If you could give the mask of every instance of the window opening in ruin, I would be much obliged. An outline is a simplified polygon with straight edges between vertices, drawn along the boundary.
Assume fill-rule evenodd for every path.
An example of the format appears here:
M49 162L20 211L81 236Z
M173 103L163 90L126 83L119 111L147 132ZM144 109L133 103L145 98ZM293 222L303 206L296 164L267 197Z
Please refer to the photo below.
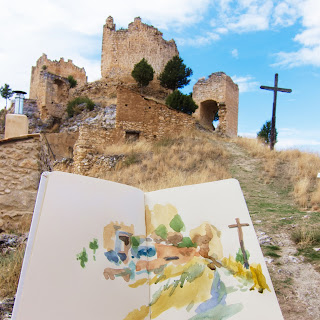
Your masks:
M216 101L212 100L207 100L200 103L200 120L201 124L209 127L211 127L214 131L218 124L217 121L214 121L215 114L218 112L218 105Z
M127 142L133 142L139 140L140 132L138 131L126 131L125 134L125 138Z

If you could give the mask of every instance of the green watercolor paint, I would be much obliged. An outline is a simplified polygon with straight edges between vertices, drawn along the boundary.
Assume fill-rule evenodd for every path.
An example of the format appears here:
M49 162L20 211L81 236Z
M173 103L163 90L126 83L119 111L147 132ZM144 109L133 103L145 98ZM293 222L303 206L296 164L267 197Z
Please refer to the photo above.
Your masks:
M131 236L131 244L133 248L138 248L140 244L140 237L136 236Z
M197 244L191 241L190 237L183 237L182 241L178 244L178 247L183 248L197 247Z
M194 306L194 301L191 301L187 307L186 308L186 309L189 313L190 311Z
M96 256L95 258L96 251L99 247L98 245L98 241L97 239L93 239L93 241L89 243L89 247L92 251L93 249L93 260L96 261Z
M76 259L80 261L80 264L82 268L85 268L85 265L88 261L88 256L85 248L83 248L83 251L78 254L77 253Z
M172 220L171 220L170 224L169 224L172 229L177 232L185 231L185 226L182 220L180 215L178 213L177 216L176 214Z
M240 247L236 255L236 261L241 263L243 266L244 262L244 259L243 254L241 250L241 249ZM250 254L248 250L245 250L247 257L248 262L249 260Z
M163 240L166 240L167 239L168 231L165 225L162 224L158 226L155 230L156 235L160 236Z

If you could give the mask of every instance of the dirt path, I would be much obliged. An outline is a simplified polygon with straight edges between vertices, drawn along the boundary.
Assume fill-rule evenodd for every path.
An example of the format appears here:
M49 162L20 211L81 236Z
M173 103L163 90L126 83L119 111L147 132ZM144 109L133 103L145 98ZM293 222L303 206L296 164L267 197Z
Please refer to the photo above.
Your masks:
M238 145L234 143L221 141L231 155L230 170L234 178L238 179L245 196L247 203L260 244L263 249L267 264L279 302L283 315L286 320L312 320L320 319L320 275L311 264L303 261L303 257L299 256L295 256L297 250L294 243L290 239L290 234L295 227L302 221L306 214L298 210L294 205L289 194L289 190L283 189L282 183L277 183L277 179L272 183L268 184L264 183L264 180L261 160L253 158L242 148Z

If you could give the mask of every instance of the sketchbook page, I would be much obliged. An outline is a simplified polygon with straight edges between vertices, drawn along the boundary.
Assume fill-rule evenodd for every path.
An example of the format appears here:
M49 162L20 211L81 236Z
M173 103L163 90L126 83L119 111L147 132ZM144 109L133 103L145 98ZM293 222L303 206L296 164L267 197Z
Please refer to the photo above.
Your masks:
M151 244L156 253L149 261L150 283L151 319L213 319L217 320L228 319L246 320L251 319L278 320L283 319L271 281L248 211L239 183L233 179L215 182L156 191L145 194L147 234L152 240Z
M138 189L108 181L64 173L55 172L48 175L46 190L43 200L40 217L26 271L23 276L22 286L18 288L20 298L18 304L14 307L15 320L65 320L74 319L81 320L94 319L98 320L113 319L130 319L136 315L148 315L149 287L146 283L134 289L130 284L147 277L145 273L136 275L131 257L136 252L131 252L128 245L132 240L132 236L136 240L145 234L144 199L144 193Z

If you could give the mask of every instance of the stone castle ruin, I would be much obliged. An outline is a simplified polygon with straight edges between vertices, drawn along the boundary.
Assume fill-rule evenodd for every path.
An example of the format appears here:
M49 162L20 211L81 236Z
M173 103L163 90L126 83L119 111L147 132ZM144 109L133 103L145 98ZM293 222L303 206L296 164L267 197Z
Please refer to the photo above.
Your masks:
M195 115L203 125L211 126L216 112L219 114L219 128L220 132L228 136L237 136L238 120L238 114L239 92L238 87L229 76L222 72L217 72L212 74L206 80L205 78L199 79L193 88L193 99L199 107L196 111Z
M231 78L222 72L213 73L206 79L200 79L193 87L193 98L199 107L193 116L171 109L163 103L171 91L161 87L157 78L171 58L179 54L174 40L167 41L163 39L162 33L155 28L143 23L138 17L125 29L116 30L112 17L108 17L103 29L103 35L101 65L101 79L94 82L88 82L85 70L74 65L72 60L51 61L44 53L37 61L36 65L32 67L29 98L24 101L24 113L29 119L29 135L0 139L0 159L3 165L0 171L0 228L6 228L18 218L28 213L32 213L40 175L43 171L59 170L87 175L91 167L100 164L102 170L110 170L122 159L105 154L107 146L113 143L140 139L151 140L160 139L172 134L178 134L193 128L198 124L211 130L214 114L218 111L220 119L217 131L224 135L231 136L237 135L238 108L238 87ZM155 71L154 79L141 95L140 91L131 75L132 68L144 57ZM93 100L96 106L93 111L81 113L69 119L66 112L67 103L75 98L84 96ZM77 86L72 89L68 79L71 75L77 82Z

